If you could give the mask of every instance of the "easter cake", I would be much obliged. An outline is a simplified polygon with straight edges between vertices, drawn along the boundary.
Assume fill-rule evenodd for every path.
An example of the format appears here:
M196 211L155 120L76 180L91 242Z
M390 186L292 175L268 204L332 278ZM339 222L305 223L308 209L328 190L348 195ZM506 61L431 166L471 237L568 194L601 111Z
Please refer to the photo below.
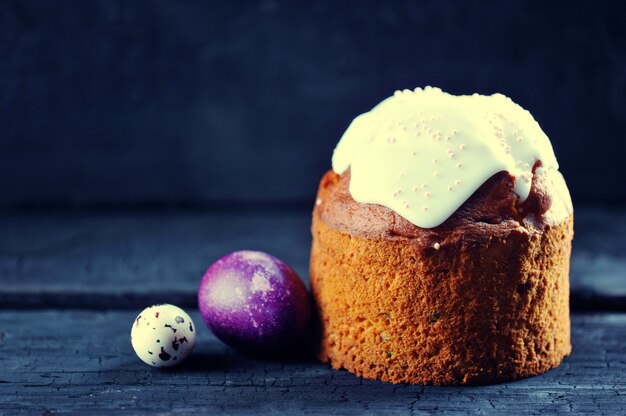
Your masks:
M569 262L573 232L573 210L567 186L560 172L550 141L531 114L503 95L454 96L430 87L398 92L352 122L335 149L331 168L321 180L313 213L310 276L320 330L319 358L337 368L344 368L362 377L393 382L445 385L494 383L540 374L558 365L571 351L569 309Z

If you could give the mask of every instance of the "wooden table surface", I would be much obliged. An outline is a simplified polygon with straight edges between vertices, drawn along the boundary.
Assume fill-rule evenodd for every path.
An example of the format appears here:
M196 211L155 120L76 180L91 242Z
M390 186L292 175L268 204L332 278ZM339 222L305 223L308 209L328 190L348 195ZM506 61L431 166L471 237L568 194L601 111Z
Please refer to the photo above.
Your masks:
M580 208L576 210L575 240L571 268L573 354L559 367L543 375L514 382L482 387L445 387L397 385L361 379L345 371L336 371L306 355L264 361L242 355L219 342L201 324L195 301L197 285L206 267L223 254L240 249L265 250L287 261L306 281L310 236L310 213L294 211L253 212L85 213L41 213L3 214L0 219L0 415L23 414L214 414L422 414L434 412L448 414L626 414L626 210ZM186 308L201 329L193 355L180 367L164 370L149 368L135 357L128 334L134 318L142 308L160 302L174 303Z

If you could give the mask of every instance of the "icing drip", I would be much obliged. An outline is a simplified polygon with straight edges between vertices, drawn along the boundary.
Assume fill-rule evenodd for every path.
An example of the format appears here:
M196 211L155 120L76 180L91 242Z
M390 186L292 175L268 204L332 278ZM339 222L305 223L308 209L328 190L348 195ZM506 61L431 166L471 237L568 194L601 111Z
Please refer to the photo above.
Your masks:
M488 179L497 172L508 171L515 179L515 191L522 202L529 196L533 175L532 168L537 160L541 161L541 169L559 169L550 141L529 112L502 94L491 95L453 96L435 88L398 91L368 112L355 118L336 147L332 160L333 170L340 175L349 168L351 172L350 193L357 202L378 204L388 207L419 227L428 228L437 227L449 217Z

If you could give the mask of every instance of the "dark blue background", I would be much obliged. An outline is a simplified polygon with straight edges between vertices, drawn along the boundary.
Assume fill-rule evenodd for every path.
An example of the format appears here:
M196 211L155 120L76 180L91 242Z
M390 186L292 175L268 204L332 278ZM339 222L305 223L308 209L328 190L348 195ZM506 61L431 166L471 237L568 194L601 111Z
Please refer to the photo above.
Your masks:
M311 203L321 174L329 168L332 149L352 119L398 89L434 85L454 93L504 93L532 112L551 139L576 203L616 204L626 201L626 137L626 7L622 1L570 1L566 2L514 1L407 1L309 2L265 0L260 2L86 1L2 1L0 11L0 207L20 209L33 206L124 206L245 203Z

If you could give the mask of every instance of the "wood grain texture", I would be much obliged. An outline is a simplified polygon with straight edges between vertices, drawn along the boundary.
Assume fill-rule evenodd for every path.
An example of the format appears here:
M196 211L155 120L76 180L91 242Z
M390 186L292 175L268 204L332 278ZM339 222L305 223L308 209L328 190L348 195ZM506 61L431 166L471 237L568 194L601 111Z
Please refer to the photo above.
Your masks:
M201 324L198 312L191 313L200 333L196 349L188 361L179 368L160 370L145 366L133 353L129 338L130 328L137 312L45 311L18 312L5 311L0 313L0 414L83 414L88 411L121 414L210 414L220 412L227 414L422 414L435 411L448 414L602 414L613 415L626 413L626 314L573 315L573 353L561 366L541 376L510 383L480 387L463 388L399 385L363 380L345 371L336 371L307 357L268 361L242 356L213 338Z
M272 253L288 263L308 282L311 214L308 210L258 213L98 214L82 215L68 214L0 216L0 308L65 307L104 308L137 308L150 303L166 302L195 307L197 286L206 268L221 256L229 252L242 249L258 249ZM575 234L571 267L572 306L576 308L625 310L626 306L626 242L626 212L595 209L577 209L575 216Z

